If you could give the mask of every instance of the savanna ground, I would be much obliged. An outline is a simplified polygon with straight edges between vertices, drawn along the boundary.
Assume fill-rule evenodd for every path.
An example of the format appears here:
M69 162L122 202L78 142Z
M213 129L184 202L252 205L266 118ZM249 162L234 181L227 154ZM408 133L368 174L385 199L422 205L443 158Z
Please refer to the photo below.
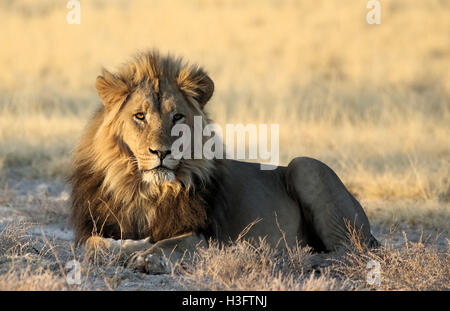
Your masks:
M366 19L366 1L287 1L280 0L214 1L81 1L81 25L66 24L66 1L27 1L1 0L0 5L0 73L0 290L137 289L158 290L209 289L317 290L377 289L393 290L450 290L450 262L448 245L450 214L450 3L444 0L381 0L381 25L368 25ZM113 260L93 263L85 260L82 251L73 247L67 207L69 189L65 183L71 152L88 118L99 103L93 85L102 66L112 69L136 50L154 47L180 55L205 67L216 83L216 92L207 108L217 123L280 123L280 143L281 165L298 155L318 158L332 167L362 204L373 226L373 232L383 245L380 249L368 252L359 249L357 241L344 262L336 262L320 271L311 271L309 249L295 248L283 253L272 251L263 242L255 246L242 241L226 248L201 249L193 265L177 268L169 275L148 276L128 270ZM65 264L72 259L81 261L81 285L67 285ZM372 259L380 263L381 285L367 285L367 262Z

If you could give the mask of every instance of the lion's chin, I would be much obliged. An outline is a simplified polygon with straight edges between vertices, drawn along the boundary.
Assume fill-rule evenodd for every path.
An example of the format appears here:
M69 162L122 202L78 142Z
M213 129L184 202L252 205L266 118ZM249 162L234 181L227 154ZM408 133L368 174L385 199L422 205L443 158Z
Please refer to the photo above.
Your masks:
M157 169L150 170L142 173L142 180L146 183L156 185L162 185L162 184L175 181L175 175L173 171L169 169L159 168Z

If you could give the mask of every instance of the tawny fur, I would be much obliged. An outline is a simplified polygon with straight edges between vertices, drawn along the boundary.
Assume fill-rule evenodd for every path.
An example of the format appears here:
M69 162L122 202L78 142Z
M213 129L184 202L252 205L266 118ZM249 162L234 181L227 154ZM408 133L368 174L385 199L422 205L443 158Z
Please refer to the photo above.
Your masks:
M166 79L175 82L186 97L190 107L196 114L200 113L208 120L201 107L211 96L214 84L208 82L208 78L201 68L184 64L180 59L159 56L156 52L138 54L134 59L122 66L117 74L113 74L103 70L103 76L98 77L96 86L104 105L97 112L89 124L74 153L72 174L69 180L72 186L71 205L71 219L74 227L77 243L84 243L92 234L106 237L139 239L150 237L150 241L156 241L199 229L205 225L206 215L203 199L196 189L197 185L196 180L203 184L208 183L209 176L214 169L214 162L209 160L185 160L178 169L176 182L151 187L141 180L135 161L122 140L122 126L116 117L127 96L138 89L144 92L150 88L157 92L160 81Z
M97 78L96 87L103 104L89 124L74 154L72 181L72 218L77 242L82 243L94 236L118 239L147 239L153 246L144 252L150 256L140 263L151 266L151 257L162 250L168 255L177 247L177 258L181 258L185 250L194 249L197 242L216 239L224 243L237 239L249 224L255 223L246 234L248 240L264 237L271 246L278 247L283 239L285 245L309 245L319 252L339 252L349 243L347 222L362 232L362 239L371 247L379 244L370 232L370 223L361 205L350 193L332 169L320 161L306 157L296 157L286 167L280 166L268 171L261 170L259 164L223 159L174 159L170 149L175 139L171 132L176 122L173 116L181 112L183 123L193 129L195 116L201 116L204 126L209 120L203 109L214 91L214 84L201 68L184 64L181 60L170 57L161 57L155 52L140 54L114 74L105 71ZM203 135L203 144L209 138ZM142 112L143 118L137 118Z

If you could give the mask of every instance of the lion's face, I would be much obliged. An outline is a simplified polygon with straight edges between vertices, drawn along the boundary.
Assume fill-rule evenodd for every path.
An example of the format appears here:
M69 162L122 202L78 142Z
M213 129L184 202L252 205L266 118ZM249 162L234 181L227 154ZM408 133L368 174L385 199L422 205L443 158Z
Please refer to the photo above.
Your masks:
M190 164L178 155L172 154L172 144L181 137L171 135L172 129L177 124L185 124L194 132L194 116L199 115L206 119L203 108L212 95L214 88L212 80L205 74L201 68L194 66L189 67L170 58L161 58L157 55L147 54L140 57L116 74L112 74L105 70L97 79L96 88L105 107L104 125L110 128L109 133L114 136L114 140L121 151L136 168L139 177L145 182L152 184L160 184L176 181L182 175L186 178L186 171ZM187 141L193 146L194 134ZM182 150L183 154L186 158L186 150Z
M171 150L173 142L179 137L171 135L172 129L176 124L182 123L188 125L193 130L194 111L190 108L190 105L180 91L172 85L167 84L166 86L160 85L159 95L143 90L137 90L131 94L120 113L119 122L123 125L122 140L124 144L129 149L132 158L135 162L143 180L149 183L155 183L159 184L176 180L177 170L182 160L172 154Z

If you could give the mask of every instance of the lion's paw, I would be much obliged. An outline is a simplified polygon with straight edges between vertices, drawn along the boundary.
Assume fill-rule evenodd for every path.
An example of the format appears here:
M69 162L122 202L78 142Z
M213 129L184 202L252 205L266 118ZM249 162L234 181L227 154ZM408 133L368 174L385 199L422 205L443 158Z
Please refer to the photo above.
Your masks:
M147 252L138 252L132 256L128 263L127 267L140 272L151 274L165 274L170 272L170 270L166 259L153 253Z

